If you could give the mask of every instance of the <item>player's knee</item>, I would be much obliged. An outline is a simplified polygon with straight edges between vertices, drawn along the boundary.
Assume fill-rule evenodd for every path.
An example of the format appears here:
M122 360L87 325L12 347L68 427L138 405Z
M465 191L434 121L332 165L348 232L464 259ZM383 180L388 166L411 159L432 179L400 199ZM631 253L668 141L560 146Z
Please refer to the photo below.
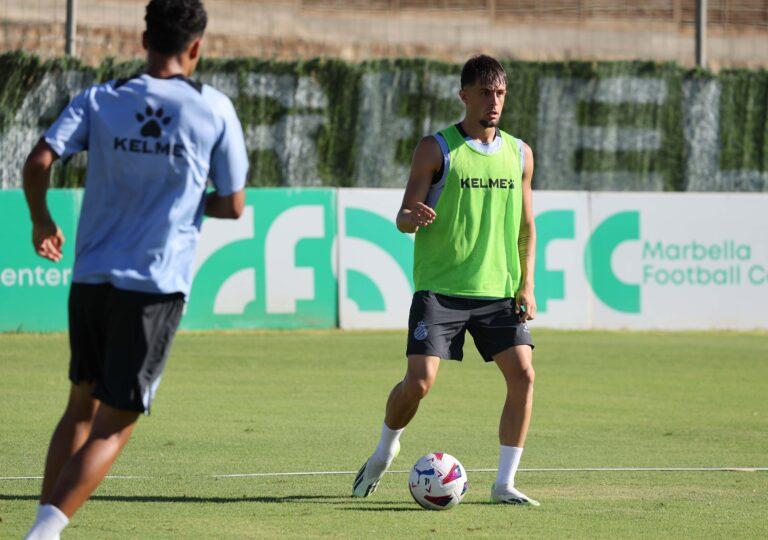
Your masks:
M508 380L508 383L517 387L521 385L526 386L533 386L535 379L535 371L533 366L525 366L527 367L522 367L514 372Z
M115 441L127 441L138 418L139 414L138 412L113 408L105 404L99 406L99 410L94 420L90 436L93 439L107 440L111 443Z
M403 384L405 392L411 399L423 399L429 391L433 383L433 380L426 378L407 378L404 380Z
M96 420L92 426L89 438L103 445L107 445L114 448L120 448L127 442L131 434L132 429L121 426L105 424Z
M524 383L530 386L533 386L535 379L535 371L533 366L529 366L521 370L520 377Z

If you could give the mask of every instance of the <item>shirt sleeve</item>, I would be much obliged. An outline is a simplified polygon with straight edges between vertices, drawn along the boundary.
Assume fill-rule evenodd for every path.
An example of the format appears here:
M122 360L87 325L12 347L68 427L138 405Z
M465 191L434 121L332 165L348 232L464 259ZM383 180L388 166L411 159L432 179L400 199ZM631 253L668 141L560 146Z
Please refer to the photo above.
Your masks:
M230 195L244 188L249 165L242 127L232 104L228 98L223 98L220 103L219 112L223 118L223 129L212 151L210 171L209 176L215 187L218 194L223 196Z
M71 101L51 127L45 132L44 139L58 155L62 159L88 148L90 125L90 111L89 96L90 88L78 95Z

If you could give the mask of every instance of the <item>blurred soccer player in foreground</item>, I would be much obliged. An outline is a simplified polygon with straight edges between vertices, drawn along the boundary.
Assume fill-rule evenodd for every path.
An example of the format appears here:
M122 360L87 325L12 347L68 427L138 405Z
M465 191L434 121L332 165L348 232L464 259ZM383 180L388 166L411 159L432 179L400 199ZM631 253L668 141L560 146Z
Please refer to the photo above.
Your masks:
M400 450L399 438L436 379L440 358L462 360L466 330L471 334L485 362L495 362L506 381L507 390L499 427L500 451L498 475L490 493L493 502L532 505L540 504L517 490L514 483L531 416L534 378L532 363L533 341L526 321L535 318L534 278L535 230L532 203L533 154L528 145L497 128L506 96L506 75L498 60L484 55L471 58L462 69L460 97L466 108L464 121L422 139L415 150L402 205L396 220L399 231L416 234L414 253L414 279L416 291L410 309L406 375L390 392L380 442L353 482L353 496L366 497L375 491L382 476Z
M201 42L208 18L200 0L152 0L146 7L144 45L148 52L145 71L130 78L94 85L76 96L31 152L24 167L24 187L33 225L33 246L40 256L60 262L64 239L47 207L46 196L52 163L88 149L86 184L77 235L73 277L69 300L70 369L71 390L67 407L53 434L48 451L37 517L26 538L55 539L99 484L127 442L141 412L148 414L191 286L193 261L203 215L236 220L244 207L244 187L248 164L241 125L230 100L218 91L190 80L200 56ZM216 190L205 195L208 178Z

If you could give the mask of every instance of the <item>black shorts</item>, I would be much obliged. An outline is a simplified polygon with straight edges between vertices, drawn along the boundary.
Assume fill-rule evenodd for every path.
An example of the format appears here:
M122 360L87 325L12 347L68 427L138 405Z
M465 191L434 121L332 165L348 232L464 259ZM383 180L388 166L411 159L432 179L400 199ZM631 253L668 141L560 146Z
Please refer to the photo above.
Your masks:
M465 331L469 331L475 342L476 347L486 362L493 361L493 356L511 347L519 345L528 345L534 347L531 334L527 324L521 321L515 311L514 299L510 298L490 300L448 296L428 291L419 291L414 294L409 317L409 330L406 354L430 355L446 359L462 360Z
M95 383L93 397L115 409L148 413L165 366L170 346L180 321L184 305L183 294L152 294L118 289L109 284L90 284L72 283L69 299L69 333L71 352L69 375L72 384Z

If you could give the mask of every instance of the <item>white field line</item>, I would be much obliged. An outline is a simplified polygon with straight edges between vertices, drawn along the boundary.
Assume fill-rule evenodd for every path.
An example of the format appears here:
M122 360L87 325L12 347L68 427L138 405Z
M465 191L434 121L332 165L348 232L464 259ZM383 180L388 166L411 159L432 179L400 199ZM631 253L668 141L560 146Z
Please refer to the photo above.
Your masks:
M614 467L594 468L520 468L517 472L637 472L756 472L768 471L768 467ZM229 478L306 476L341 475L355 475L359 471L315 471L313 472L275 472L213 475L212 478ZM479 469L466 469L469 473L482 472L497 472L497 468L483 468ZM408 473L411 470L394 470L387 473L403 474Z
M768 471L768 467L594 467L592 468L520 468L519 472L607 472L764 472ZM305 472L274 472L204 475L210 478L237 478L270 477L324 476L337 475L354 475L359 471L307 471ZM41 480L43 476L9 476L0 477L0 481L7 480ZM150 479L155 477L139 476L107 476L106 479ZM471 473L479 473L484 472L495 473L497 468L479 468L466 470ZM410 473L409 470L394 470L387 473L402 474Z

